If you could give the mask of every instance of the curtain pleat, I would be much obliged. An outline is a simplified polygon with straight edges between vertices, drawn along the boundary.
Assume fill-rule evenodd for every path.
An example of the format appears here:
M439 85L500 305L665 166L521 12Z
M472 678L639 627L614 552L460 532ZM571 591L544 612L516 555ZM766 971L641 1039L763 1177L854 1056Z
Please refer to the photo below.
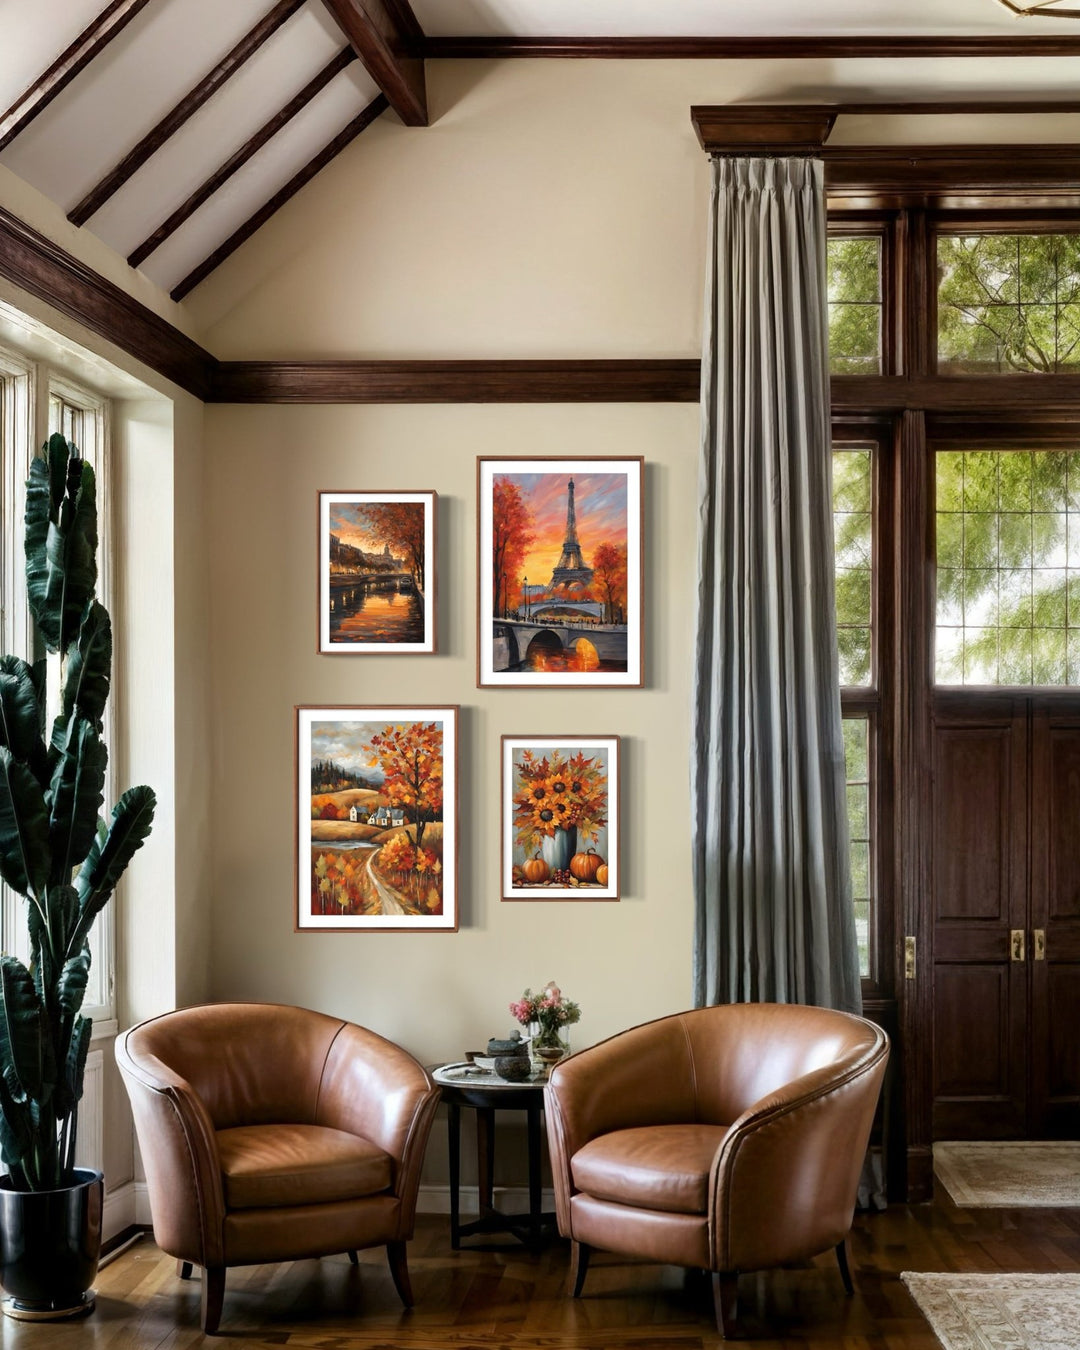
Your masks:
M739 1001L798 1002L858 1011L861 1005L858 957L852 907L835 625L826 303L826 233L822 163L812 159L716 159L713 166L702 377L702 432L692 795L693 871L696 911L694 978L697 1005Z

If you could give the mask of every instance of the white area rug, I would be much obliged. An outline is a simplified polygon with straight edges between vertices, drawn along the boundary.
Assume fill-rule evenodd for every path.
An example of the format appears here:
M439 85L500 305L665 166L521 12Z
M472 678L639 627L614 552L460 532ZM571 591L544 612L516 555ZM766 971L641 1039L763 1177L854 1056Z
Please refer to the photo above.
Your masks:
M1051 1141L1023 1142L943 1142L934 1145L934 1171L958 1206L977 1207L1080 1207L1080 1143ZM1072 1350L1080 1346L1079 1329Z
M1080 1343L1080 1274L928 1274L905 1272L902 1278L945 1350L1076 1350Z

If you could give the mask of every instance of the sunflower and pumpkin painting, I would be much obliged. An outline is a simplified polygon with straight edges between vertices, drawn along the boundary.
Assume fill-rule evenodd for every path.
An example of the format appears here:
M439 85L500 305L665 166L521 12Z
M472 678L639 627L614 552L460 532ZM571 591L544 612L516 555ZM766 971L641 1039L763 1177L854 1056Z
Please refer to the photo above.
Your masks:
M509 810L505 828L511 836L508 860L504 849L504 898L564 898L618 898L615 855L617 830L613 807L617 737L583 743L517 743L503 748L509 779ZM505 876L505 862L510 861L509 876Z

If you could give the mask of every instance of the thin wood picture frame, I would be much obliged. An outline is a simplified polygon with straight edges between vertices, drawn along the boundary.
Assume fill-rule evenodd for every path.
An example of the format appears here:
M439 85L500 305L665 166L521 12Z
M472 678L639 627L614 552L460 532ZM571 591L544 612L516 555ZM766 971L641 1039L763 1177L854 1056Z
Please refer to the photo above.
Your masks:
M317 495L318 580L318 651L322 654L434 654L437 650L437 494L433 491L319 491Z
M477 458L477 687L587 688L606 687L641 688L644 683L644 458L537 456L525 458Z
M503 736L501 740L501 777L500 880L502 901L619 900L621 894L619 756L619 736Z
M458 706L312 705L295 707L295 932L357 931L457 931L459 924L458 887Z

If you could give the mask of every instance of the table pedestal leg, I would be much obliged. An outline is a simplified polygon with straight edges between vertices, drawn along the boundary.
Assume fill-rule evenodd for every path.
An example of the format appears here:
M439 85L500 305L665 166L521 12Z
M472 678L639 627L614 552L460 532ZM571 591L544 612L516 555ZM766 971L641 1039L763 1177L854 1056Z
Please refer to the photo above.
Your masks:
M494 1110L487 1108L476 1108L479 1214L482 1219L494 1214L493 1192L494 1188L494 1155L495 1137Z
M452 1101L447 1104L448 1118L450 1207L451 1244L453 1250L460 1249L460 1201L459 1196L460 1174L460 1105Z
M541 1134L540 1123L540 1104L535 1107L530 1107L527 1111L527 1131L529 1186L529 1229L532 1242L537 1245L541 1240L542 1224Z

